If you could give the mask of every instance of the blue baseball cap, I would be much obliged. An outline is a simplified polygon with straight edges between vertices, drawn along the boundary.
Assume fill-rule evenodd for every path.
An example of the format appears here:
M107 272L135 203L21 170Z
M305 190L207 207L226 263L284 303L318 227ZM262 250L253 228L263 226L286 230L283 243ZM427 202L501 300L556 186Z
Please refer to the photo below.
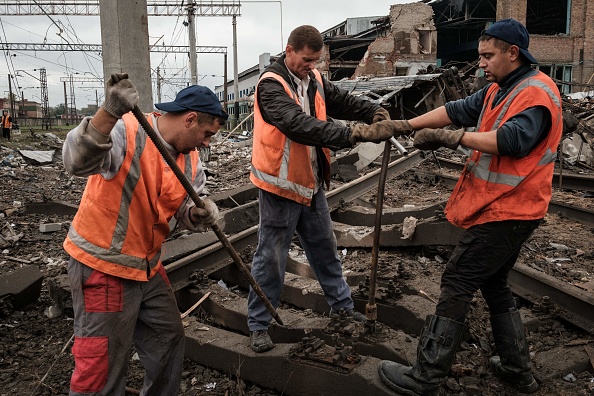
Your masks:
M529 42L529 34L525 26L515 19L507 18L496 22L482 33L497 38L513 45L518 46L520 51L531 64L538 64L538 61L528 52Z
M228 115L223 109L218 99L212 90L204 86L193 85L180 90L173 102L158 103L154 106L160 110L167 112L178 112L191 110L209 114L221 117L226 120L228 119Z

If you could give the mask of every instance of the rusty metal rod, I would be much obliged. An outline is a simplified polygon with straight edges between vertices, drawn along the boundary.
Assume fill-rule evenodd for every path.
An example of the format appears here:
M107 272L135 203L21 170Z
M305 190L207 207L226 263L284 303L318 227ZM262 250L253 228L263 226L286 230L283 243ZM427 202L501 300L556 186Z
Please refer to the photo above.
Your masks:
M163 144L160 138L150 124L138 106L135 106L132 111L139 123L149 136L188 194L197 207L204 208L204 204L186 177L177 164L175 160L167 150ZM261 298L270 314L280 325L284 325L277 312L251 274L246 265L241 259L239 255L224 233L221 230L215 222L211 228L225 248L239 269L249 282L256 294ZM117 76L113 75L111 77L115 83L119 80Z
M376 206L375 226L374 231L372 254L372 260L370 272L370 281L369 300L366 306L366 316L368 320L373 321L377 320L377 308L375 300L377 277L377 268L380 242L381 226L383 206L384 192L391 151L392 142L386 141L383 155L378 187Z

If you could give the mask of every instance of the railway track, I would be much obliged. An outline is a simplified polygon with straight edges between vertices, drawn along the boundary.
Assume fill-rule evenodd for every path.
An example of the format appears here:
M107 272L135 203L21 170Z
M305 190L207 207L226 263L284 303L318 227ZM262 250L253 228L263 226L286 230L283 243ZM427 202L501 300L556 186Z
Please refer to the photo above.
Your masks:
M416 334L422 327L425 316L434 312L434 303L429 296L439 296L439 284L426 277L411 277L402 263L380 262L377 299L378 323L362 325L340 315L329 317L327 304L308 265L289 257L281 307L277 310L285 325L272 324L268 332L278 346L265 354L256 354L250 350L246 321L247 291L249 285L233 264L226 251L212 234L196 234L166 243L164 263L180 306L185 311L210 291L210 296L201 306L201 314L193 317L186 322L187 356L198 363L290 395L333 394L391 394L390 390L381 384L376 372L377 363L383 358L405 363L415 359L416 341L406 334ZM594 300L589 294L527 266L517 264L510 274L510 284L515 294L547 313L568 322L589 333L594 335ZM382 220L387 230L382 232L382 246L456 245L458 231L442 219L434 218L442 203L426 208L411 210L387 210ZM210 197L222 207L230 242L238 252L250 251L257 244L257 192L253 187L245 186L239 189ZM374 215L365 211L344 210L345 205L377 187L379 169L327 193L340 238L340 230L355 227L372 229ZM365 265L362 270L345 272L348 282L352 288L357 310L363 311L368 298ZM408 157L398 157L390 163L388 178L410 172L424 160L422 152L412 151ZM588 225L594 225L594 212L560 203L552 203L549 210ZM410 215L428 219L412 240L402 240L394 226ZM446 184L452 181L442 175L432 175ZM564 183L574 183L569 175L563 175ZM359 243L365 246L365 238L360 238Z

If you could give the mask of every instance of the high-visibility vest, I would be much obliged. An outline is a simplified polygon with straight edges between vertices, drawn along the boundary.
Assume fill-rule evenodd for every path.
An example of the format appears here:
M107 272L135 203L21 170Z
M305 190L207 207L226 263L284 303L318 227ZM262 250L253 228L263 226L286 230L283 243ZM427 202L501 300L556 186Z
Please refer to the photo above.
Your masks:
M10 129L12 126L12 124L10 115L4 115L3 114L1 123L3 129Z
M126 130L126 151L122 166L114 178L108 180L98 174L89 176L79 207L63 245L65 250L74 258L86 265L104 273L123 278L140 281L146 281L156 274L160 260L162 243L170 231L168 223L186 197L186 191L146 133L132 114L128 113L122 117ZM178 154L175 161L191 182L197 175L198 150L194 150L188 155Z
M264 121L257 101L255 101L254 118L254 131L252 151L252 163L250 179L254 185L261 189L305 205L310 205L315 189L315 171L312 166L311 146L300 144L291 140L276 127ZM315 117L326 122L326 109L325 98L321 74L317 70L313 70L317 88L315 96ZM286 93L300 105L298 96L281 76L272 72L266 72L259 79L274 78L284 86ZM330 149L323 148L324 158L318 158L318 161L327 161L323 169L329 170L323 176L324 182L329 183Z
M552 179L557 150L562 132L562 121L561 98L557 87L549 77L540 72L535 76L529 77L518 83L501 103L492 108L494 98L499 88L498 84L492 84L488 89L479 122L478 133L497 129L510 118L530 107L545 106L551 114L551 127L545 139L541 142L526 156L521 158L483 153L475 150L469 159L450 197L445 209L447 219L453 224L463 228L494 221L511 220L534 220L543 218L547 211L552 194Z

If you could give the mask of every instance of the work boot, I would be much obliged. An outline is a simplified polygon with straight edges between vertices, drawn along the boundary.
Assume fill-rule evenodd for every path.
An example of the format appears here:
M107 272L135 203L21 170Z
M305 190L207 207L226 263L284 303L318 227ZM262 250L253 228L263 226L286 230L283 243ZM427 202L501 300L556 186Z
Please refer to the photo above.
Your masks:
M256 331L251 331L250 336L250 343L252 350L258 353L264 352L270 350L275 346L272 341L266 330L258 330Z
M454 360L456 351L461 340L465 324L435 315L428 315L417 348L417 361L410 367L390 361L381 361L378 367L379 374L383 382L390 388L398 393L411 396L438 396L442 379L447 375Z
M490 361L490 364L497 376L515 386L523 393L533 393L539 389L539 385L536 381L531 372L531 363L528 345L525 334L524 328L519 311L515 308L510 308L508 313L497 315L490 318L495 344L499 356L493 356Z

